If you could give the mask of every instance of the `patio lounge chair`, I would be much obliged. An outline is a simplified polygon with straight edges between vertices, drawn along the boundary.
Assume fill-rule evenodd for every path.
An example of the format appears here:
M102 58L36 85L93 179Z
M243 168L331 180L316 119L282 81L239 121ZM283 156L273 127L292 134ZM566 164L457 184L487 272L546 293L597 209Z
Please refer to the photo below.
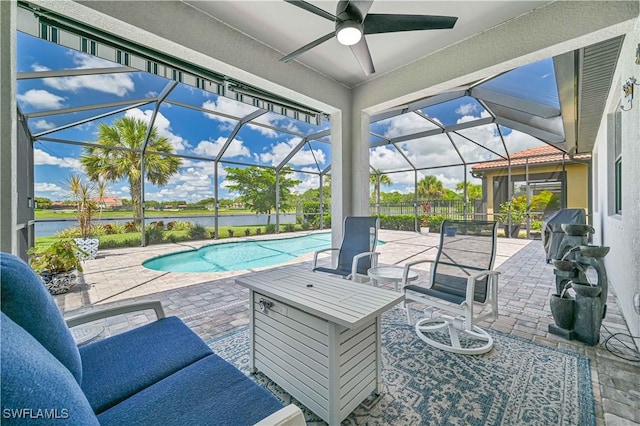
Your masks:
M2 298L0 318L1 333L0 358L2 376L0 402L3 415L2 424L56 424L61 423L77 425L249 425L254 424L288 426L304 425L304 415L295 405L283 406L279 400L228 362L212 352L205 342L176 317L165 317L160 302L143 302L89 312L85 315L64 320L54 300L28 265L16 257L0 252L0 279ZM158 319L142 326L80 347L76 346L69 328L107 317L141 310L154 310Z
M410 268L420 263L431 262L429 287L413 284L404 286L406 308L408 321L412 324L410 305L414 303L420 303L430 308L432 318L423 318L414 325L417 335L428 344L444 350L462 354L481 354L489 351L493 345L493 340L490 335L475 324L486 318L497 318L498 313L497 296L498 272L492 270L495 258L497 222L444 220L441 227L440 244L435 261L421 260L407 263L404 270L405 284ZM488 304L492 307L488 311L478 307ZM435 310L441 312L441 316L433 318ZM474 309L479 311L474 315Z
M368 280L367 270L377 266L377 259L378 253L375 252L379 225L379 218L370 216L351 216L345 218L343 228L343 240L340 248L330 248L314 252L313 269L314 272L323 272L342 276L347 279L352 279L355 281ZM317 262L318 254L326 251L339 251L338 260L338 264L335 269L317 266Z

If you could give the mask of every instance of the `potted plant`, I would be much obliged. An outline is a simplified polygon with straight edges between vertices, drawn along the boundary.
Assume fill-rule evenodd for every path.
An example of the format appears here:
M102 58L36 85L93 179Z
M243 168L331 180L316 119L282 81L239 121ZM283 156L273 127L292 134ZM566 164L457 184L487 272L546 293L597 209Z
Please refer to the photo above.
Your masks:
M93 237L93 230L92 221L95 214L98 210L104 193L105 187L103 182L99 183L98 188L91 184L83 182L79 175L72 175L69 181L69 187L74 201L76 205L76 215L78 222L80 237L75 239L78 247L82 249L87 259L94 259L97 253L99 245L99 239Z
M77 283L78 277L78 272L82 272L81 260L87 253L78 247L74 240L59 240L46 247L34 247L28 250L30 257L29 263L33 270L39 274L47 290L52 294L61 294L67 292L71 287Z
M430 226L429 228L430 223L429 222L429 217L425 216L424 215L421 219L420 232L422 234L428 234L430 231Z
M522 224L525 220L527 216L527 208L525 196L521 196L517 197L514 197L510 200L501 204L499 212L498 219L504 226L505 236L510 236L513 238L517 238Z

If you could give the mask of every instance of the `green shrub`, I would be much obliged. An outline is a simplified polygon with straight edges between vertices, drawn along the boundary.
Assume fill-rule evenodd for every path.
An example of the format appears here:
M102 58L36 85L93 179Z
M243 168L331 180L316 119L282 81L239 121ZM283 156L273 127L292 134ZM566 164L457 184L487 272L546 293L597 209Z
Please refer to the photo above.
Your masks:
M198 224L194 224L189 228L188 232L189 238L193 240L197 240L204 239L208 238L209 233L204 226ZM175 227L174 225L174 229L175 231Z
M195 225L190 222L184 221L174 221L171 230L178 231L188 231Z
M286 232L293 232L295 229L295 224L288 223L284 225L284 227Z
M174 226L176 223L176 221L171 221L167 223L166 229L170 231L171 230L173 230Z
M113 234L122 234L126 233L126 229L124 224L115 222L111 224L110 223L111 229Z
M301 224L302 230L306 230L305 231L310 229L310 224L308 222L304 221Z
M100 241L100 249L124 248L125 247L136 247L141 245L141 236L131 236L130 238L115 240L110 240Z
M272 234L276 232L276 225L274 224L269 224L265 227L267 235L268 234Z
M380 215L380 228L383 229L396 230L411 231L415 231L415 217L412 215Z
M234 231L233 229L229 229L228 232L228 234L230 238L234 237Z
M251 234L251 229L247 228L244 230L245 236L250 236Z
M125 228L125 233L139 232L141 228L132 221L129 221L124 224Z
M162 243L163 239L163 228L159 227L155 224L150 224L145 227L146 242L149 244L155 244Z
M55 235L58 238L63 239L76 238L80 238L80 229L77 227L69 227L57 232Z
M262 233L262 228L258 228L257 227L256 232L257 235L261 235Z

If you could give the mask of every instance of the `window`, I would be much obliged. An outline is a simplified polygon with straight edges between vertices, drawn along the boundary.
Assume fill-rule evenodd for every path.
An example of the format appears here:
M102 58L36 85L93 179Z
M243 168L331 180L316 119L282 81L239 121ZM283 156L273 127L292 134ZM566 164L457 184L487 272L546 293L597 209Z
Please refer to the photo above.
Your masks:
M618 214L622 214L622 133L621 120L622 116L619 111L609 115L608 120L608 167L609 171L608 176L608 186L610 194L608 201L609 207L608 211L610 215Z
M615 214L622 214L622 157L621 155L616 158L615 165Z

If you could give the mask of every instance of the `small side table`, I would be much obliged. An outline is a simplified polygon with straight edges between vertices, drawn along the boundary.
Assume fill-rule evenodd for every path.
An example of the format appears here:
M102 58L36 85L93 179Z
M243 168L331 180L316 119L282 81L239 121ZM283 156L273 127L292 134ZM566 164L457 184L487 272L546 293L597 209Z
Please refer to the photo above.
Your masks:
M70 329L73 337L76 342L78 346L89 343L99 337L103 333L105 329L103 326L93 325L80 325Z
M403 267L376 267L368 270L368 276L371 278L373 286L378 287L378 281L392 281L395 285L395 291L399 291L399 283L402 282L403 277L404 269ZM407 280L408 282L416 280L419 276L417 271L413 270L409 270Z

